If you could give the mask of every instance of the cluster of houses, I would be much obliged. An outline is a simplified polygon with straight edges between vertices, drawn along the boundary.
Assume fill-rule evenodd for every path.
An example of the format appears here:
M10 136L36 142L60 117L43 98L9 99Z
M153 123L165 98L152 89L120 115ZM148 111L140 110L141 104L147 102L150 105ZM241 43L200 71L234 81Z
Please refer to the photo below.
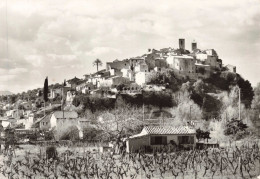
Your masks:
M17 128L17 131L24 132L26 131L43 130L49 131L55 129L59 135L65 130L72 126L76 126L80 132L80 136L83 137L82 129L87 125L89 125L89 121L78 116L77 112L73 111L56 111L49 113L48 110L52 111L53 107L60 108L62 106L59 104L51 104L44 109L40 109L36 110L35 104L29 101L19 99L19 100L12 104L5 103L1 103L1 109L5 112L0 118L0 129L13 128ZM46 110L46 114L42 118L40 114L44 114ZM53 95L51 92L49 96ZM4 131L2 130L0 133Z
M223 69L222 60L218 56L217 52L213 49L201 50L197 48L197 43L192 41L191 48L191 52L185 48L185 39L179 39L179 48L176 49L172 48L164 48L159 50L149 49L147 54L140 56L122 60L116 60L106 63L106 68L95 73L84 75L84 80L76 77L67 81L67 87L51 89L50 95L52 99L58 95L62 95L62 93L66 92L70 99L73 95L72 90L84 93L85 94L89 93L90 94L101 93L102 90L107 89L114 94L119 91L115 88L119 85L124 84L123 91L130 93L134 91L137 92L145 88L151 79L150 77L151 73L160 71L162 72L171 69L179 75L185 78L188 77L191 79L204 78L208 77L212 72ZM236 74L236 67L231 65L226 65L225 69Z

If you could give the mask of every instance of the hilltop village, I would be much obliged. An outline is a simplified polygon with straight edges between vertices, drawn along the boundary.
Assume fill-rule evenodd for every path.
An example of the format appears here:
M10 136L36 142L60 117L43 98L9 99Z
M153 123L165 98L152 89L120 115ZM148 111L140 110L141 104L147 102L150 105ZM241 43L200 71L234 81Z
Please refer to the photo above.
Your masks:
M107 88L112 91L116 91L112 88L124 83L125 90L140 90L140 88L145 88L151 79L150 77L153 72L164 72L167 70L173 70L176 74L178 76L191 79L206 78L210 76L210 74L223 69L224 66L226 70L236 73L236 67L231 65L223 66L222 61L218 56L217 52L213 49L201 50L197 48L197 43L195 42L191 43L192 48L191 52L185 49L185 39L179 39L179 48L175 49L170 47L157 50L149 48L147 53L141 56L131 58L122 60L116 60L106 63L106 68L95 73L84 75L84 79L80 79L76 77L67 81L71 88L72 88L83 93L96 93L101 88ZM52 91L52 97L55 97L55 93L60 94L59 89L56 92Z
M148 49L147 53L141 56L131 58L122 60L116 60L105 63L105 69L98 70L101 65L97 65L97 73L85 74L83 79L75 77L58 84L49 85L48 97L50 101L45 106L41 96L43 92L42 89L37 89L24 93L18 94L23 97L13 99L10 96L1 102L1 121L4 128L12 126L22 126L19 130L28 130L37 128L41 130L49 130L55 128L58 130L65 130L74 123L80 129L84 125L88 126L91 122L88 116L83 116L78 114L76 108L73 104L73 100L79 95L98 96L101 98L117 99L118 95L126 94L131 95L141 94L146 91L150 91L163 92L169 90L169 82L164 75L160 80L160 74L169 73L177 79L185 81L195 81L199 79L206 79L215 73L225 71L231 73L236 74L236 67L231 65L223 65L222 61L214 49L209 49L203 50L199 49L196 42L192 42L190 51L185 48L185 39L179 39L179 48L164 48L159 50L153 49ZM144 109L143 114L148 110ZM162 106L159 106L161 112ZM147 109L150 110L149 104Z
M149 48L147 53L141 56L131 58L122 60L116 60L106 63L106 68L91 74L84 74L84 80L76 77L67 81L68 86L64 89L69 91L72 89L79 92L92 94L101 92L101 89L108 89L104 91L106 92L118 93L117 86L124 85L121 92L129 93L140 92L141 89L152 88L152 87L148 85L151 81L151 75L155 72L166 72L167 70L171 70L180 78L187 78L192 80L196 80L199 78L208 78L213 73L217 71L225 70L236 73L236 67L231 65L224 66L216 51L213 49L201 50L197 48L197 43L195 42L191 43L192 50L191 52L185 49L185 39L179 39L179 48L175 49L170 47L157 50ZM50 98L54 98L62 93L62 88L55 88L50 91ZM68 93L67 96L69 99L72 94ZM165 84L160 87L160 89L164 89Z

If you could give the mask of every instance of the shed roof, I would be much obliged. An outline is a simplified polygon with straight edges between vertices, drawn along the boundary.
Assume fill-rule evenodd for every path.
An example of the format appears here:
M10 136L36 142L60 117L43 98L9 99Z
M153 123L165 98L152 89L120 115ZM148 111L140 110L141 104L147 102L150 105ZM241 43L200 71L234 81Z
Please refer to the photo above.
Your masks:
M177 127L169 126L146 126L142 129L148 134L194 134L196 133L195 129L193 129L187 126L181 126Z
M141 133L129 137L130 139L132 138L136 138L145 136L150 135L182 135L180 134L185 135L196 134L196 133L195 129L191 128L188 126L181 126L177 127L169 126L145 126L141 132Z

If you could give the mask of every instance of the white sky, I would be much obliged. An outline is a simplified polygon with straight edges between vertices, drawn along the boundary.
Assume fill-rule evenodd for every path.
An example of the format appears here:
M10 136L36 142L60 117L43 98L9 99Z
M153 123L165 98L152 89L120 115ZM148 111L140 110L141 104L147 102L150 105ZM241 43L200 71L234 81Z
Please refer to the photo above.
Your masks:
M49 76L49 83L61 82L65 79L69 79L76 76L82 78L84 74L90 73L96 70L91 63L97 58L101 59L105 69L105 63L117 59L121 60L146 53L148 48L160 49L166 47L178 47L178 38L186 38L186 48L190 49L191 41L196 40L200 49L214 48L225 64L232 64L237 66L237 71L254 86L259 82L260 72L260 0L218 0L214 1L204 0L171 0L167 1L157 0L132 0L128 1L120 0L104 0L100 1L80 0L4 0L0 2L0 90L8 90L14 92L19 92L43 86L44 78ZM6 35L6 5L7 1L7 13L9 58L7 60Z

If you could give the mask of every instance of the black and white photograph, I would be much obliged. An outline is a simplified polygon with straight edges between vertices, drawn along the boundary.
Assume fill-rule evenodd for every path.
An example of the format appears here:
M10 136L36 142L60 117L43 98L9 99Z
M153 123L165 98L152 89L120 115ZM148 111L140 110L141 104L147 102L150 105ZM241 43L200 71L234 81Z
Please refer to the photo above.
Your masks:
M0 179L260 179L260 0L255 0L31 0L0 0Z

